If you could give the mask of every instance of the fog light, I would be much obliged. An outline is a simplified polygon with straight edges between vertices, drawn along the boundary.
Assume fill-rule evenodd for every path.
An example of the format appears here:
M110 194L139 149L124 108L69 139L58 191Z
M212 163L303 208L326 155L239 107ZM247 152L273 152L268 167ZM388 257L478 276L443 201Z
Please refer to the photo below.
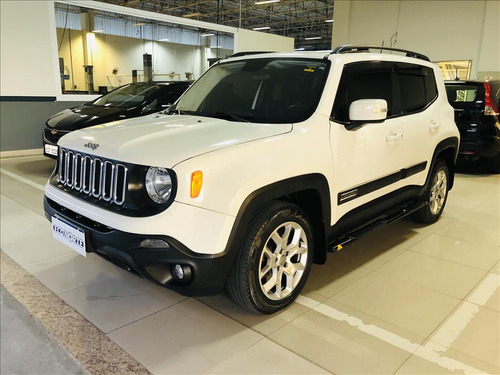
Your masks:
M183 280L185 276L184 270L182 266L180 264L176 264L174 267L174 273L175 277L179 280Z

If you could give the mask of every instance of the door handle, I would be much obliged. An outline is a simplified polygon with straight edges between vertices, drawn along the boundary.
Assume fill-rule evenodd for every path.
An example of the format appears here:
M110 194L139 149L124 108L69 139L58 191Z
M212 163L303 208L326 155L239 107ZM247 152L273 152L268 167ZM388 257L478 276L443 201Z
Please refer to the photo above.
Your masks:
M385 137L386 142L390 142L398 140L402 138L403 138L403 134L393 134Z
M441 126L440 124L433 121L432 120L428 126L429 131L430 130L434 130L439 128Z

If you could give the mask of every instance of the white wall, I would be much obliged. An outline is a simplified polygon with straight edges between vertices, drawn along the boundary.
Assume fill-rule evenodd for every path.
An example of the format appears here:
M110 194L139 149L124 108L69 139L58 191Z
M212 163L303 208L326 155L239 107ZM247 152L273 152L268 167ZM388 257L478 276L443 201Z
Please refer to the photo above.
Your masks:
M234 36L234 52L257 51L265 51L288 52L293 51L294 47L294 39L287 37L260 32L242 29L238 29Z
M57 96L60 92L60 83L57 57L54 53L56 40L54 24L54 14L53 3L49 1L0 1L1 31L0 53L1 61L0 92L2 96Z
M472 78L477 78L478 72L493 71L500 71L499 61L500 57L500 30L498 24L498 19L500 12L500 3L496 0L486 1L482 0L466 1L433 0L429 1L419 0L380 1L354 0L335 0L332 47L343 44L369 44L390 46L392 36L397 32L396 44L392 46L416 51L428 55L432 61L461 60L472 60Z

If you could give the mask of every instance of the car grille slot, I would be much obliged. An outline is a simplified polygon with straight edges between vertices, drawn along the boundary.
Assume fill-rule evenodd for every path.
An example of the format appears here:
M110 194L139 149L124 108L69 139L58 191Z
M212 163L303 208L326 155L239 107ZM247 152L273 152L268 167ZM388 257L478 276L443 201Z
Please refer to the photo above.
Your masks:
M125 165L111 161L98 158L64 149L62 149L58 161L58 182L64 186L74 191L88 195L103 201L121 205L124 203L127 183L127 174L128 170Z

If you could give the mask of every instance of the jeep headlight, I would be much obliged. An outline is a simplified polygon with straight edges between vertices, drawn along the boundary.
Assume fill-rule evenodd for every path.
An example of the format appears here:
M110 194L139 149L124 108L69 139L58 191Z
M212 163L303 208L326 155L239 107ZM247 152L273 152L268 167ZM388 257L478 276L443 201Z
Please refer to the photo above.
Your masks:
M145 183L146 190L150 198L155 202L159 204L163 204L167 202L171 196L172 192L173 185L171 176L166 168L150 167L146 174Z

